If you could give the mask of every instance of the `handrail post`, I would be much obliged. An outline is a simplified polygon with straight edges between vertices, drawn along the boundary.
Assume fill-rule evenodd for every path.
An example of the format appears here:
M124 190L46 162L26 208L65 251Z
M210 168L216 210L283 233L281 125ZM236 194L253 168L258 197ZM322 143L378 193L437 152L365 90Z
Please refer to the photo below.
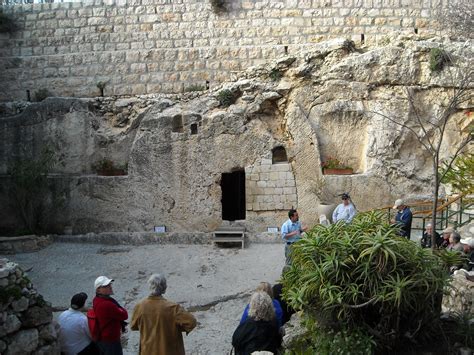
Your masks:
M446 218L445 216L446 220L446 223L445 228L447 228L449 223L449 206L447 206L446 209Z

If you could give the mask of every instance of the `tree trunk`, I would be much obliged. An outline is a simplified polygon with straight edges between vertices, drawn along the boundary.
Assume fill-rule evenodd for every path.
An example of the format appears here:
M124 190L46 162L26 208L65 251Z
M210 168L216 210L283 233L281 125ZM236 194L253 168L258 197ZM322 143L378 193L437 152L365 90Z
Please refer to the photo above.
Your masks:
M431 236L432 248L434 251L437 247L435 234L436 228L436 213L438 202L438 196L440 183L439 179L438 170L438 162L436 158L434 158L433 165L434 163L433 171L435 175L434 178L433 196L432 211L432 217L431 221L432 227L432 234Z

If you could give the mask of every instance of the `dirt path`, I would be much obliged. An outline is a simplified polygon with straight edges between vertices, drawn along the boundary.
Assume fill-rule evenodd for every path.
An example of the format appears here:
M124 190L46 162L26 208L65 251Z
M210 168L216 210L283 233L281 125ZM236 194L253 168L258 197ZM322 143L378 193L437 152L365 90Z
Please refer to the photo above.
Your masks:
M236 248L218 248L208 245L185 245L105 246L89 244L56 243L47 248L35 253L4 256L18 263L24 269L32 269L28 273L35 286L42 295L56 307L67 307L71 296L75 293L83 291L89 295L88 304L92 300L94 279L101 274L115 279L114 288L116 298L131 314L135 304L149 293L145 282L152 273L161 272L167 276L168 288L165 297L182 305L193 312L199 323L197 328L185 338L185 346L188 354L226 354L231 350L230 340L251 292L261 280L273 283L279 278L284 263L283 256L283 244L253 244L243 250ZM125 354L137 354L139 337L138 332L127 332L128 344L125 350Z

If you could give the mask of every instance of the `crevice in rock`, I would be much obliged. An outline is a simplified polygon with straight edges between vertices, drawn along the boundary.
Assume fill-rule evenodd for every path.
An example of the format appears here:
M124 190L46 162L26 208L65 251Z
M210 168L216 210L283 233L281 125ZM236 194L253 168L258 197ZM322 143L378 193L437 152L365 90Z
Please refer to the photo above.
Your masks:
M241 299L246 297L250 297L253 291L251 291L247 290L242 292L230 295L225 296L218 299L205 304L199 305L194 305L186 308L190 312L194 312L207 311L213 307L219 304L238 299Z

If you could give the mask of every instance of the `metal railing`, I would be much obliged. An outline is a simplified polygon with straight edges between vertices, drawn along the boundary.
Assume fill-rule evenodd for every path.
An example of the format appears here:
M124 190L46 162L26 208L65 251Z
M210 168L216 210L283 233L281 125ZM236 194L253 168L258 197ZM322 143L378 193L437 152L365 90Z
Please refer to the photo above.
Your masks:
M474 199L465 194L461 194L448 199L444 204L443 204L438 207L436 211L436 226L435 230L441 230L451 225L452 227L458 228L474 220ZM413 218L421 222L421 230L424 230L426 225L431 222L432 212L417 211L413 213Z
M436 212L436 226L433 230L441 231L450 225L457 228L466 224L474 220L474 198L472 195L460 194L448 197L449 198L438 199L438 206ZM423 231L428 223L431 223L432 211L432 200L414 203L409 206L412 211L413 215L412 230L418 230ZM396 212L392 208L392 206L386 206L375 210L387 211L387 218L389 221L394 219Z

